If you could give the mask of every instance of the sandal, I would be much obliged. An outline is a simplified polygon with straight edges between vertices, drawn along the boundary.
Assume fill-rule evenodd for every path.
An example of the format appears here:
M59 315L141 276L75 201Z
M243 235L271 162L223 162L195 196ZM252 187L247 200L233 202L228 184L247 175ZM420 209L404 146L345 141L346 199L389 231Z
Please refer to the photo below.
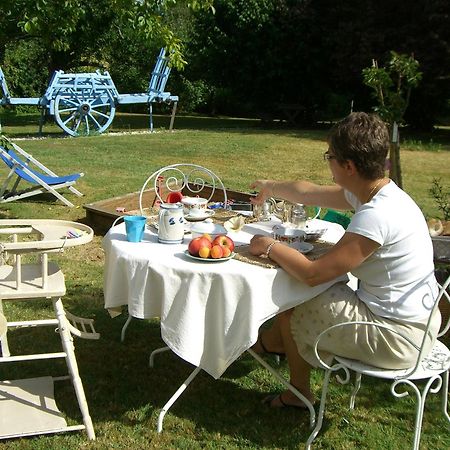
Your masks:
M309 408L303 403L299 404L293 404L287 403L283 400L282 396L283 392L279 394L273 394L265 397L262 401L263 404L267 405L271 408L276 408L280 409L285 408L293 408L297 409L306 410ZM279 400L280 405L273 405L273 401L277 399L278 400Z
M257 344L258 342L263 351L263 354L267 354L277 356L280 358L284 358L286 355L285 353L281 353L277 352L269 351L265 346L262 339L262 333L260 333L256 342Z

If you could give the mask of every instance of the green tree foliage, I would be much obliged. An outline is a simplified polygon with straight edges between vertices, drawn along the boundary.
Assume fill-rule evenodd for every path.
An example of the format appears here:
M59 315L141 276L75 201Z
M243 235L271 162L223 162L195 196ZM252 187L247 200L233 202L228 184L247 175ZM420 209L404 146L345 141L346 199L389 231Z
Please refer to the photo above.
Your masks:
M390 58L385 67L379 67L377 61L373 60L372 67L363 69L363 80L366 85L372 88L374 97L378 104L374 109L385 121L391 124L394 122L401 123L404 121L404 115L409 104L412 89L418 86L423 74L419 70L419 62L411 56L399 54L394 51L390 51Z
M173 65L179 68L185 64L181 37L176 33L177 27L169 14L173 9L197 11L202 9L212 11L212 0L94 0L2 0L2 13L0 17L0 62L7 78L12 95L29 97L42 95L54 70L62 69L67 72L93 71L99 69L109 70L120 92L144 92L148 84L148 77L159 48L164 45L169 51Z
M421 63L423 80L415 92L405 117L408 123L427 128L446 108L446 102L450 95L450 28L448 22L450 2L443 0L349 0L342 2L327 0L216 0L216 15L208 15L201 13L195 15L194 35L190 44L188 59L191 64L186 77L205 80L217 89L231 90L235 107L244 112L248 109L274 111L280 103L296 103L304 105L312 117L335 119L349 112L351 99L356 110L369 110L373 105L369 90L362 82L361 71L370 64L372 57L381 61L392 48L399 54L414 54Z
M178 4L182 4L194 10L207 9L211 11L213 0L95 0L66 0L62 1L46 0L3 0L4 15L0 19L0 25L8 24L11 34L10 39L27 37L38 39L50 52L49 68L64 67L68 64L73 65L76 60L88 59L103 52L104 36L113 31L120 35L122 28L132 28L136 37L144 40L148 43L156 41L167 47L171 54L175 66L182 67L185 62L183 58L181 40L165 21L165 15L168 10ZM15 22L18 27L14 33L10 24Z
M173 51L173 65L186 68L182 76L172 71L169 89L181 96L180 108L188 95L191 101L184 103L190 108L217 113L254 115L259 112L277 115L281 103L304 105L304 121L336 119L349 113L351 100L356 110L369 110L374 104L369 88L362 82L361 70L370 65L372 58L382 61L391 49L400 54L413 54L421 62L422 80L414 92L404 118L408 124L428 129L439 116L447 112L450 95L450 29L448 22L450 3L446 0L351 0L340 2L333 0L213 0L2 0L2 14L0 18L0 61L8 78L10 68L4 65L6 47L11 56L20 41L33 39L47 56L40 61L47 78L53 69L69 70L80 67L104 68L110 71L121 92L133 92L146 81L157 50L163 44ZM215 14L210 13L214 4Z
M391 140L390 159L390 177L402 188L402 182L400 156L400 150L398 130L398 124L403 123L405 113L408 107L410 100L412 88L417 87L423 75L419 70L419 62L411 56L399 54L391 50L390 58L385 67L379 67L377 61L373 59L372 67L366 68L362 70L364 83L372 89L374 97L378 104L373 108L383 119L390 124L393 136Z

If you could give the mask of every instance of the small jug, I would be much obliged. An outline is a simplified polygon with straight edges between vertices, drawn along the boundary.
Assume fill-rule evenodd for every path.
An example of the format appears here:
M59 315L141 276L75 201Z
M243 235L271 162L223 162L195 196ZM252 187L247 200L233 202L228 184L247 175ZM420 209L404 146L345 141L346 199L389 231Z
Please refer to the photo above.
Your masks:
M183 205L179 203L171 204L165 203L161 203L159 212L158 233L158 241L167 244L175 244L182 243L184 238L184 226Z

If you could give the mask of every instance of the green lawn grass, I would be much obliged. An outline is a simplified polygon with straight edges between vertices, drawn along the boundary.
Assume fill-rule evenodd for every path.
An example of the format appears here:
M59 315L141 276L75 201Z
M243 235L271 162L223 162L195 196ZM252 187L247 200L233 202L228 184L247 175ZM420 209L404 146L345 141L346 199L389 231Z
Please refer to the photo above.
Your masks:
M68 250L55 258L65 273L67 288L64 304L74 314L94 318L102 339L98 341L75 340L76 353L98 440L89 442L83 432L8 441L0 445L6 449L197 449L300 449L309 434L307 414L293 410L274 411L262 406L260 401L267 393L279 391L282 387L249 356L244 355L229 368L218 381L201 372L166 416L163 433L156 434L156 421L160 409L193 368L170 352L158 355L154 369L148 368L148 356L152 350L162 345L157 320L134 320L129 327L125 343L120 343L120 331L127 317L110 318L103 308L102 279L104 258L100 235L90 244ZM204 165L221 176L226 186L233 189L248 190L251 181L257 178L307 178L319 183L330 182L328 167L321 157L326 148L326 130L294 130L275 124L269 129L262 129L256 120L178 117L174 133L167 132L168 117L157 116L155 120L157 133L145 133L148 117L118 114L110 133L94 137L65 138L54 124L44 126L44 138L37 139L37 115L0 116L4 132L58 174L80 171L86 173L77 186L86 196L80 199L67 194L77 207L67 208L47 195L1 205L0 218L51 218L83 220L86 215L81 205L139 190L148 175L161 166L179 161ZM404 449L412 446L414 396L396 400L389 394L389 384L365 379L353 412L348 409L350 388L333 382L322 432L316 440L314 449ZM409 137L415 147L402 146L404 187L417 201L427 216L438 216L439 212L428 191L435 177L441 178L448 191L450 159L450 138L443 134L431 141L431 136ZM440 400L430 395L423 426L422 449L450 449L449 427L439 410ZM2 364L2 379L13 379L52 374L65 374L64 364L55 361ZM57 347L57 339L52 330L32 328L11 332L12 351ZM43 317L48 311L47 301L5 304L6 314L16 319ZM70 424L80 417L70 382L57 382L56 399ZM316 370L313 377L313 390L320 396L322 373ZM287 377L287 366L283 362L279 368Z

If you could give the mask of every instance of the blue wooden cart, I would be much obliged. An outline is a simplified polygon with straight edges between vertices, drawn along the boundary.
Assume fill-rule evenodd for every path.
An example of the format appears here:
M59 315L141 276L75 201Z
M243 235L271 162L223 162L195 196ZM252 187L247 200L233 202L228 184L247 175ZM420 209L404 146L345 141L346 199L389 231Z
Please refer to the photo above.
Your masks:
M44 95L39 98L23 98L11 97L4 74L0 67L0 83L3 95L0 101L0 105L33 105L41 108L41 118L38 132L42 133L43 120L46 113L54 117L57 124L68 134L72 136L99 134L107 130L114 118L117 105L127 104L148 104L150 117L150 130L153 131L153 103L160 103L173 104L169 129L172 130L178 101L178 97L164 91L171 70L164 49L161 49L154 68L151 74L147 92L131 94L119 94L110 74L106 71L102 73L98 70L93 73L65 73L61 70L55 71Z

